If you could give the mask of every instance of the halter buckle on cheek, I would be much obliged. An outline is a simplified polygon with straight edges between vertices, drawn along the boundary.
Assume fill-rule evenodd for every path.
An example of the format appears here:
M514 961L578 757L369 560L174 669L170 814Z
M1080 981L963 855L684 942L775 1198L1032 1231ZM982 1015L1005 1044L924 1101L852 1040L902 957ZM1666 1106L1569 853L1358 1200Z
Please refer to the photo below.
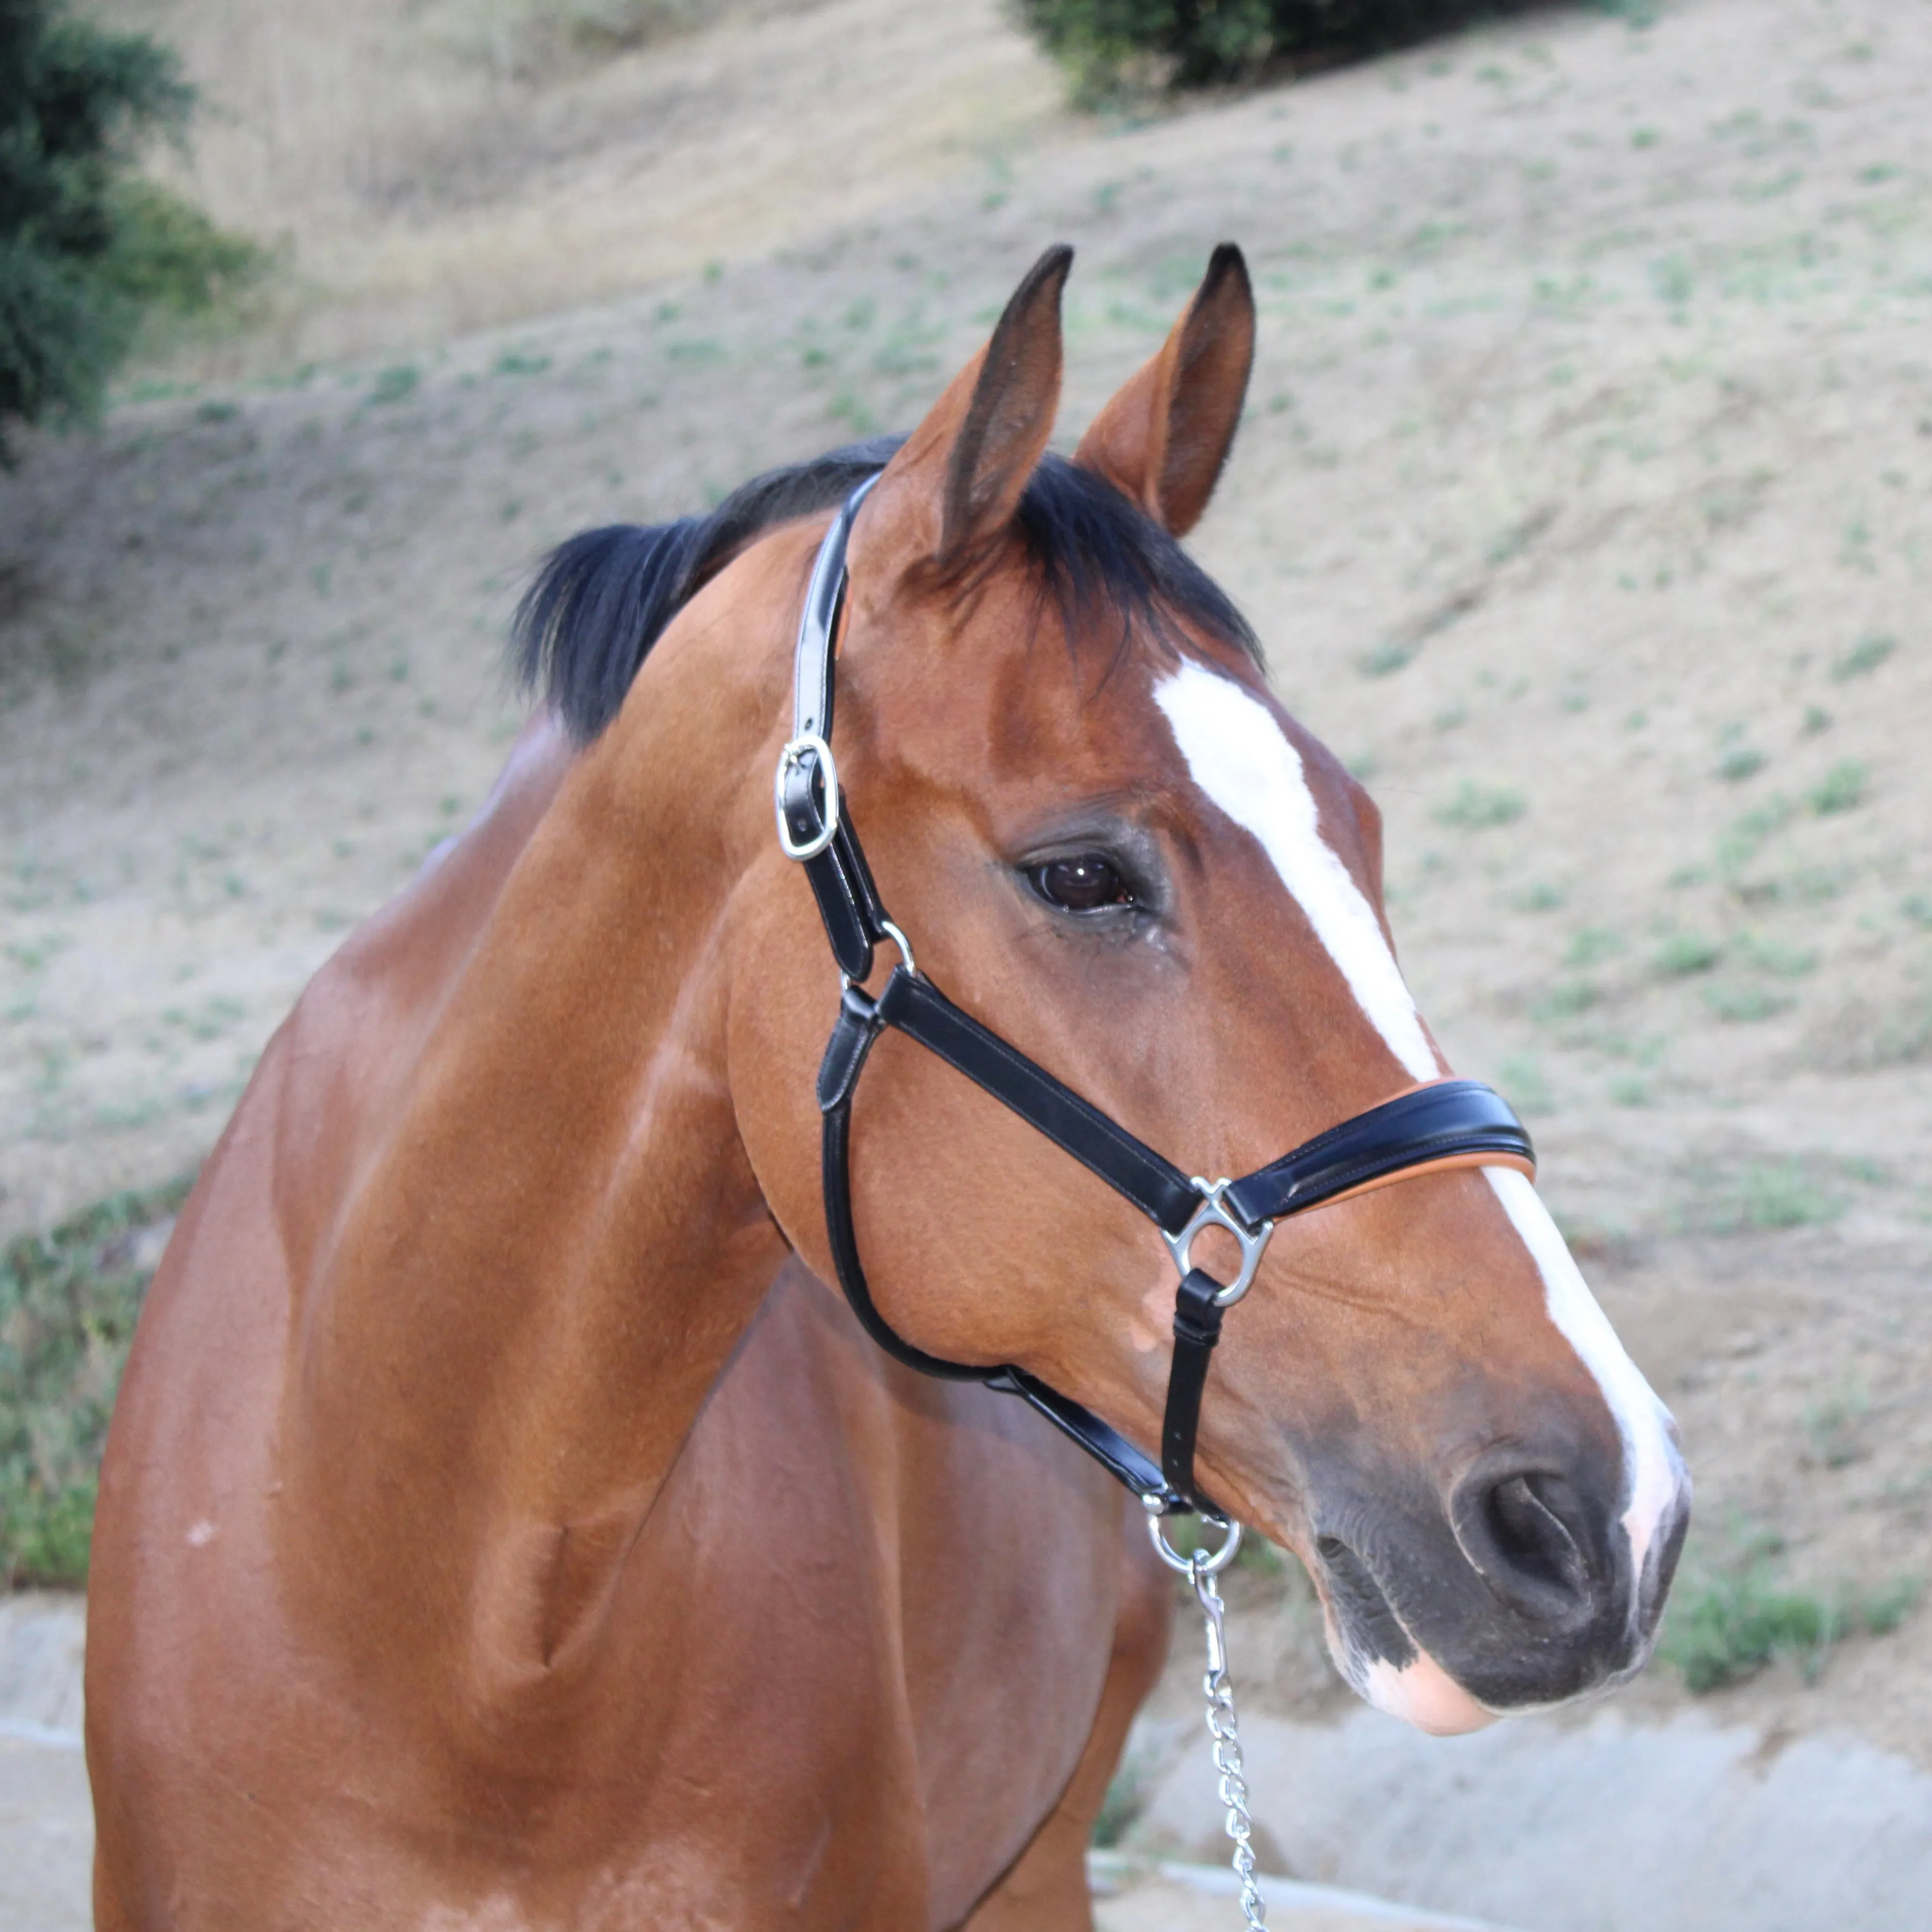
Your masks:
M1224 1309L1241 1300L1252 1285L1275 1225L1272 1220L1263 1220L1252 1228L1238 1218L1224 1203L1223 1195L1233 1183L1225 1177L1211 1184L1197 1175L1191 1184L1202 1198L1200 1206L1178 1233L1161 1232L1178 1272L1184 1279L1195 1268L1191 1253L1196 1240L1208 1227L1220 1226L1232 1235L1240 1248L1240 1268L1234 1281L1221 1288L1214 1298L1216 1306Z
M807 732L789 741L781 753L774 778L774 802L778 840L787 857L801 862L818 856L830 846L839 826L840 794L836 763L829 742L817 732ZM817 829L802 837L799 835L808 814L818 820ZM802 796L795 798L790 795L794 777L803 778ZM812 782L815 774L821 783L822 797L812 796ZM794 812L802 824L794 827Z

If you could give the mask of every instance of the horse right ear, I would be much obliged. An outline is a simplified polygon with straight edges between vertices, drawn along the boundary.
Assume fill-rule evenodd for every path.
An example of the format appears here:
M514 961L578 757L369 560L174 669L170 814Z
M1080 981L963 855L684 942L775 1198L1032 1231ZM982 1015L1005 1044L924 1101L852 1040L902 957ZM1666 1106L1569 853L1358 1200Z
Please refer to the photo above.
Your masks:
M1162 347L1112 400L1089 429L1076 452L1075 461L1106 476L1177 537L1192 530L1204 510L1231 447L1243 407L1255 349L1256 313L1252 287L1240 250L1230 243L1216 248L1202 286Z
M954 574L1004 533L1012 521L1024 488L1046 448L1058 406L1062 370L1061 294L1072 258L1072 249L1061 244L1042 255L1012 296L988 344L959 374L887 466L874 494L877 504L860 523L857 539L868 551L868 526L890 530L908 566L926 566L941 576Z

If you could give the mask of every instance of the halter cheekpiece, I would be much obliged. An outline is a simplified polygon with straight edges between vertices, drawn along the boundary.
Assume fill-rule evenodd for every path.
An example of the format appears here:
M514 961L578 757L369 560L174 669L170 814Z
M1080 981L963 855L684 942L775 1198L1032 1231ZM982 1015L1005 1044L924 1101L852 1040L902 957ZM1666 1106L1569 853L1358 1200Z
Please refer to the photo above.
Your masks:
M1365 1111L1239 1180L1210 1182L1186 1174L948 999L916 966L908 939L887 916L846 806L832 752L836 640L848 582L846 550L854 518L875 476L849 496L820 543L796 641L793 730L775 774L775 802L781 846L806 868L844 986L818 1076L824 1202L830 1243L841 1286L862 1325L881 1348L908 1366L944 1378L978 1381L1026 1400L1116 1475L1156 1515L1193 1510L1225 1520L1198 1490L1193 1467L1201 1401L1225 1312L1247 1292L1276 1221L1388 1181L1448 1165L1500 1164L1534 1172L1528 1134L1503 1098L1481 1083L1455 1079L1427 1084ZM929 1355L901 1338L873 1303L856 1246L850 1193L850 1102L872 1044L886 1026L905 1034L947 1062L1106 1182L1157 1225L1179 1274L1160 1465L1105 1421L1016 1366L964 1366ZM1194 1242L1208 1226L1223 1228L1240 1246L1239 1272L1226 1284L1192 1263ZM891 942L901 957L876 1000L862 990L880 942Z

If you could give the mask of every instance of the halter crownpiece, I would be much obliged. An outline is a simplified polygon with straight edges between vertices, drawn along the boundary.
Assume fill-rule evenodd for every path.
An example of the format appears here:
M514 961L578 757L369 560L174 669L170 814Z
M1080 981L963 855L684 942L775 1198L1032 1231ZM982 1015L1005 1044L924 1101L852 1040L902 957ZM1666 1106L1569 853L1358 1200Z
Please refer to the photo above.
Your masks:
M977 1381L1024 1400L1106 1467L1158 1515L1194 1510L1226 1521L1201 1496L1194 1479L1195 1448L1208 1371L1225 1313L1250 1288L1276 1221L1428 1170L1496 1163L1534 1174L1534 1151L1527 1132L1503 1098L1480 1082L1444 1079L1397 1096L1320 1134L1270 1164L1235 1180L1193 1179L947 998L916 966L904 936L886 916L841 790L831 748L837 632L848 584L846 553L854 520L876 476L847 498L820 544L807 594L795 656L794 728L775 774L775 802L782 848L806 868L844 987L818 1076L824 1204L830 1246L842 1288L866 1332L896 1360L938 1378ZM1159 1465L1101 1418L1016 1366L956 1364L919 1350L892 1330L874 1304L857 1249L850 1192L850 1117L852 1098L874 1041L887 1026L908 1036L956 1069L1109 1184L1159 1227L1180 1274ZM1240 1270L1227 1284L1192 1263L1196 1238L1210 1226L1223 1228L1240 1244ZM901 958L876 999L862 990L880 941L892 944Z

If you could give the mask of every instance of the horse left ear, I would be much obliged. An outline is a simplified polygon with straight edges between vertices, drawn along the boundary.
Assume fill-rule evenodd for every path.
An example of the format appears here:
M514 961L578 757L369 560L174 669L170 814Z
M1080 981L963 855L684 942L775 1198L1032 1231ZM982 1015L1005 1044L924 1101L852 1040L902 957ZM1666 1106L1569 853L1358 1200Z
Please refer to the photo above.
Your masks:
M860 524L856 542L871 550L881 526L891 534L883 540L906 557L947 577L967 567L1007 529L1050 436L1060 385L1062 364L1060 301L1073 250L1063 244L1047 250L1011 297L988 344L960 373L886 466L875 493L879 510Z
M1162 347L1112 400L1090 428L1076 453L1075 461L1107 477L1177 537L1190 531L1204 512L1226 459L1239 422L1253 357L1256 316L1251 284L1240 250L1231 243L1216 248L1202 286Z

